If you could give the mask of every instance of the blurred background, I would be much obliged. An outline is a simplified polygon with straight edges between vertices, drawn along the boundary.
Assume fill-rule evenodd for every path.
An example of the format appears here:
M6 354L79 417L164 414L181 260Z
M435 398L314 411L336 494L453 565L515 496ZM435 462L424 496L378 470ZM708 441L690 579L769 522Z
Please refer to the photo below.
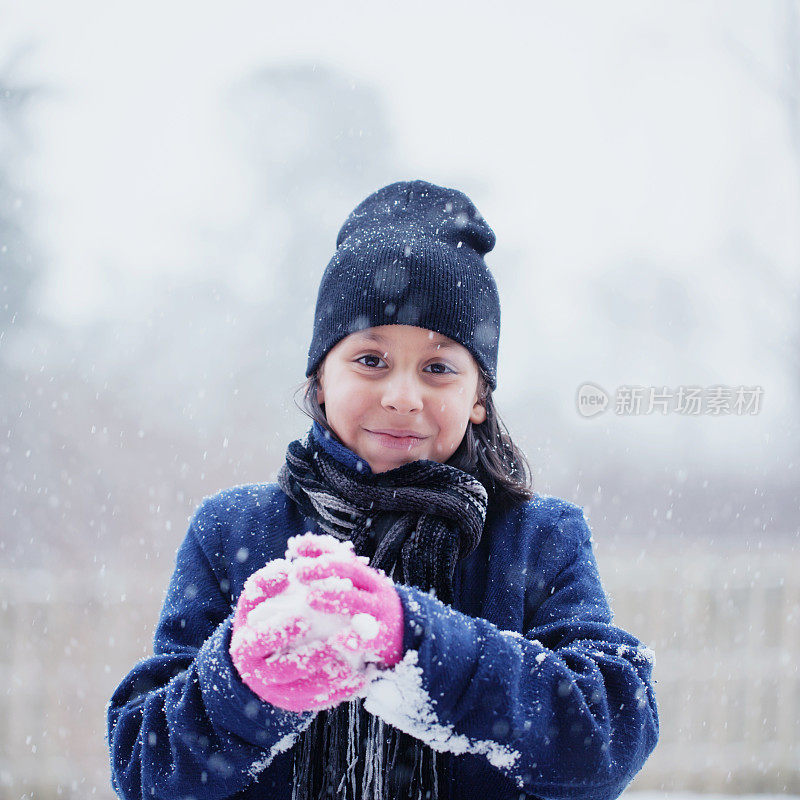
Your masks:
M0 666L0 798L110 797L104 704L133 664L147 655L178 545L200 500L228 486L274 480L288 443L311 425L299 407L317 286L344 218L369 192L396 180L420 178L466 191L498 236L487 260L498 282L503 311L496 403L510 433L530 458L536 490L583 505L616 621L654 648L662 741L628 792L800 795L800 558L798 532L800 433L800 2L494 2L283 4L236 1L225 4L0 1ZM746 413L623 412L612 398L627 385L677 392L680 387L759 387L760 403ZM606 411L589 418L579 413L576 397L584 382L600 386L612 399Z

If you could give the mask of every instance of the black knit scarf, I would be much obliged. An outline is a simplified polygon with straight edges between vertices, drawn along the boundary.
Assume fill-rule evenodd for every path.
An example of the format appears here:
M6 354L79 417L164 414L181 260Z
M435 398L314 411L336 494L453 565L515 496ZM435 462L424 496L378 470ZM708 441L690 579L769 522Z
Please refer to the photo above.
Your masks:
M340 540L352 540L356 554L368 556L372 567L380 568L396 582L434 591L439 599L450 604L453 596L453 575L456 563L471 553L480 541L487 510L487 491L476 476L445 463L422 459L382 473L362 473L347 467L324 450L310 432L301 440L291 442L277 480L283 491L295 501L304 515L315 520L321 529ZM441 753L365 711L361 697L318 712L295 746L293 800L321 800L335 797L349 800L438 800L440 786L446 779L446 761Z

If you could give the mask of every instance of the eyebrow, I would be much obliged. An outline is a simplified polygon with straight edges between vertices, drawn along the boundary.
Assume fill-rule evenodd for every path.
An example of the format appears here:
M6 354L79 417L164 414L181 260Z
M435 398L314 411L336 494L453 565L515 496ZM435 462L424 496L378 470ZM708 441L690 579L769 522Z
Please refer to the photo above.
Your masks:
M449 348L454 349L459 346L455 343L447 340L440 335L436 338L429 338L430 344L438 345L440 349ZM387 343L388 339L380 334L370 331L364 331L359 334L364 338L384 344Z

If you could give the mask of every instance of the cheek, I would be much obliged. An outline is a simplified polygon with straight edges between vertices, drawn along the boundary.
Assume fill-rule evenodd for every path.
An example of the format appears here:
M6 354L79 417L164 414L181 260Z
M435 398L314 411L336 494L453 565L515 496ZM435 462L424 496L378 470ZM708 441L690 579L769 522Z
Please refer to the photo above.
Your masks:
M335 405L340 416L344 416L354 418L360 415L369 405L369 397L362 391L358 391L341 384L341 391L337 392Z
M467 394L454 392L452 396L436 400L435 413L439 423L440 430L445 434L445 438L460 434L465 431L471 409L471 405L467 401Z
M457 387L453 387L453 391L444 396L437 397L431 412L431 417L439 431L432 443L432 453L439 461L450 457L457 448L463 437L468 422L470 407L467 402L467 396L465 391L459 392Z

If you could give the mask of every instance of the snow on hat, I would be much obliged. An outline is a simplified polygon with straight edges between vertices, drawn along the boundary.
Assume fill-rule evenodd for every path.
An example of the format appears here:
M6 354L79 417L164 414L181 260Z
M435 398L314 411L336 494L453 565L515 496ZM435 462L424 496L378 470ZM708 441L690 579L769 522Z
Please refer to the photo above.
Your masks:
M465 193L421 180L395 182L372 193L351 212L338 233L335 253L323 273L316 304L312 341L309 348L306 376L311 375L331 348L350 333L370 327L396 324L411 325L439 332L466 347L483 368L492 389L496 389L500 318L500 306L496 283L482 257L494 247L497 237Z

